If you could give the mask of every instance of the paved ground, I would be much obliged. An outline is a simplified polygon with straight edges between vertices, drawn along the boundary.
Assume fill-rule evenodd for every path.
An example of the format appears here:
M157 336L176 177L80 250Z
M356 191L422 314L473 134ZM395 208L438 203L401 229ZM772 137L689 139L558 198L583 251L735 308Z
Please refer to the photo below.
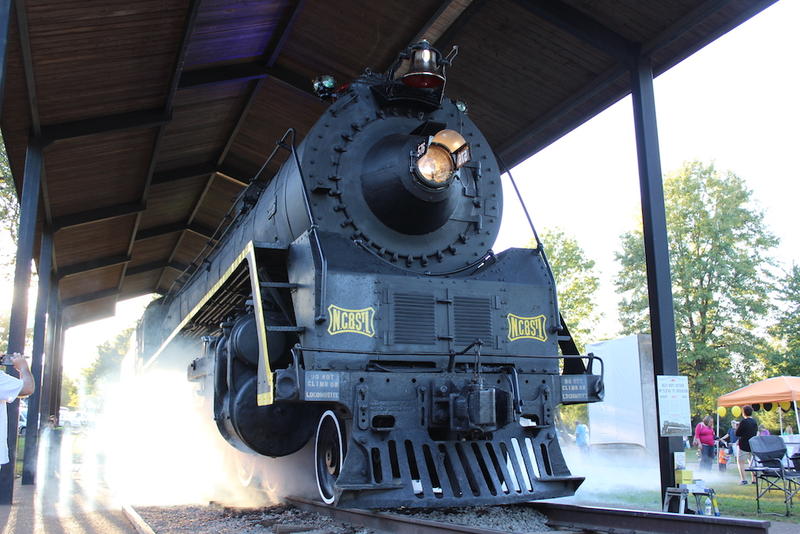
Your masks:
M121 510L121 505L111 495L110 490L95 470L83 468L82 464L69 461L62 463L60 459L71 460L68 450L58 459L41 454L36 486L22 486L17 478L12 505L0 505L0 534L137 534Z

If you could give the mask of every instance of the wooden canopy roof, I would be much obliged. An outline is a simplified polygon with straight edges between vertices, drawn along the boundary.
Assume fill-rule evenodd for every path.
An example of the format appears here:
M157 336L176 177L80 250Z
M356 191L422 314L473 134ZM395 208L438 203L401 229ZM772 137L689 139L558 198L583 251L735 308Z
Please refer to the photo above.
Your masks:
M657 75L771 4L775 0L666 0L655 2L632 0L421 0L414 2L399 0L108 0L100 3L77 0L17 0L11 21L1 128L19 190L28 145L43 146L44 169L39 225L54 232L54 261L60 299L71 325L113 314L115 301L153 292L165 292L205 248L235 197L252 178L287 128L295 128L299 141L325 107L311 93L310 80L318 74L332 74L341 82L349 81L367 67L383 72L404 46L425 36L445 53L456 43L461 49L448 75L447 94L467 102L471 116L509 167L527 158L629 93L628 66L632 53L649 55Z

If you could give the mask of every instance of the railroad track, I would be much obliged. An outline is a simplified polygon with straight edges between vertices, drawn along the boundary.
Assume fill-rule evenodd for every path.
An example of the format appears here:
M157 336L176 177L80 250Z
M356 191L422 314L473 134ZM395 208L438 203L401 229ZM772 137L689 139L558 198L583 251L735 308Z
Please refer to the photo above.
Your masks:
M766 521L678 514L632 510L616 509L538 502L526 505L548 517L548 525L555 528L582 531L606 532L616 534L630 533L657 534L768 534L770 522ZM515 534L510 531L479 528L427 520L390 513L364 510L336 508L314 501L298 497L291 497L286 500L301 509L329 515L339 520L400 534L441 534L445 533L486 534L501 532ZM532 534L528 530L523 534Z
M672 514L667 513L604 508L539 502L523 505L513 505L518 509L529 509L533 517L534 511L547 517L547 525L552 528L583 532L587 531L620 534L764 534L769 532L770 522L753 520ZM499 530L423 519L417 516L357 509L337 508L300 497L290 497L285 500L298 509L329 517L338 522L359 525L382 532L390 532L398 534L496 534L501 532L507 534L543 534L545 530L537 531L533 525L537 522L525 523L531 527L520 530L512 530L509 526ZM122 509L139 534L158 534L128 505ZM276 533L285 531L280 526L276 526ZM301 532L295 527L285 532ZM308 529L315 529L309 524Z

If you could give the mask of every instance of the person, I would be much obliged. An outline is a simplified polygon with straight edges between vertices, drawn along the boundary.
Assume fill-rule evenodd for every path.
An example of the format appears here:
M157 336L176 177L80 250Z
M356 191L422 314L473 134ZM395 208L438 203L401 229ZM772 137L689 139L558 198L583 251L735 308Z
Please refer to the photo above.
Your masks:
M748 482L745 477L744 470L752 461L752 455L749 440L757 435L758 431L758 424L752 417L753 410L751 405L743 406L743 410L744 417L735 432L738 437L739 455L737 459L737 463L741 481L740 485L746 485ZM755 474L751 473L752 483L755 483Z
M793 428L791 425L787 425L784 429L782 435L793 435L794 433Z
M700 458L699 470L711 470L712 465L714 458L714 448L715 440L713 426L713 419L710 415L706 415L703 419L695 428L694 444L698 447L698 451Z
M0 371L0 465L5 464L9 462L7 438L7 403L12 402L16 399L28 396L34 392L34 380L29 368L27 361L21 354L14 354L10 357L12 366L20 373L20 379L9 375L3 371Z
M575 434L576 444L582 452L588 454L589 450L588 434L589 430L587 425L580 421L576 425Z
M720 441L725 442L727 445L728 453L730 457L737 458L738 456L738 444L737 446L738 437L735 433L736 429L738 426L739 422L735 419L731 421L731 425L728 431L724 436L720 438Z
M720 445L718 452L718 468L719 472L726 472L727 465L728 461L728 452L726 447Z
M763 425L760 425L759 427L759 431L758 435L761 436L771 435L768 429Z

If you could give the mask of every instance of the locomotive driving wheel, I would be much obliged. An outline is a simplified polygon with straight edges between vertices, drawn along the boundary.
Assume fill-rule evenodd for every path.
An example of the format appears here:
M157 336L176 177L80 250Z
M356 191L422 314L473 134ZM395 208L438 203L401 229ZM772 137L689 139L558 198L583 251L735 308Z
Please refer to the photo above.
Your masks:
M317 429L315 443L315 470L318 493L325 504L332 504L336 498L335 484L341 471L345 451L342 426L333 411L327 410L321 415Z

